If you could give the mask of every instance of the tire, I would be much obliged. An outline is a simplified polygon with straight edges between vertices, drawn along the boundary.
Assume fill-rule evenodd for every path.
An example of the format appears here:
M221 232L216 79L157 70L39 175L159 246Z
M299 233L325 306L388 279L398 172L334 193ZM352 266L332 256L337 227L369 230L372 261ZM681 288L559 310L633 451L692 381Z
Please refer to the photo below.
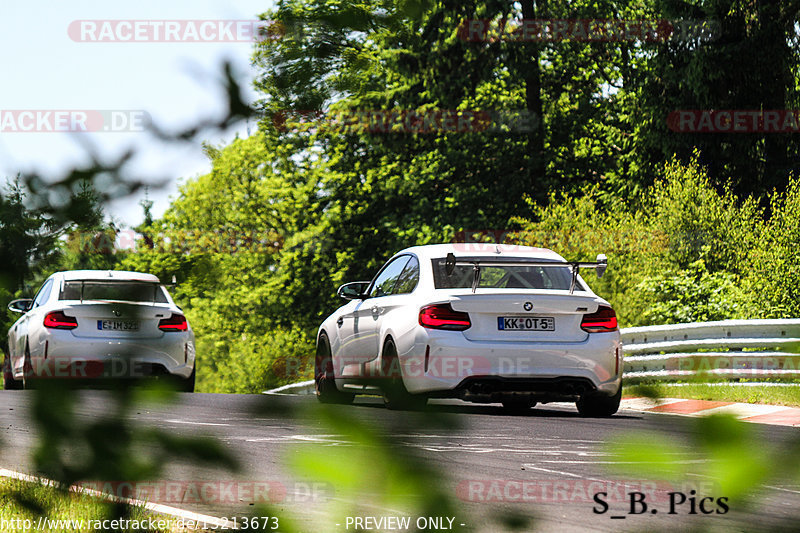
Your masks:
M398 363L397 351L393 342L390 338L384 345L381 361L382 369L381 387L383 391L384 403L388 409L397 410L421 410L427 405L427 397L424 395L418 395L409 393L404 384L402 376L402 371Z
M192 372L188 378L179 378L178 384L179 382L178 391L180 392L193 393L195 389L196 368L193 368Z
M11 365L11 361L7 354L4 354L3 367L3 382L5 390L20 390L23 388L21 382L15 379L14 379Z
M535 406L537 402L527 399L511 399L502 401L503 408L510 413L518 414L522 414L528 412L531 408Z
M29 348L27 344L26 344L23 367L22 385L25 390L31 390L37 388L37 380L34 379L33 375L34 375Z
M609 396L596 393L587 395L581 398L576 404L579 413L585 417L608 417L614 415L619 409L621 398L622 388L621 386L614 396Z
M339 391L335 383L335 377L331 352L329 340L326 334L322 333L319 338L317 343L315 361L315 391L317 398L321 403L332 404L349 404L353 402L355 395Z

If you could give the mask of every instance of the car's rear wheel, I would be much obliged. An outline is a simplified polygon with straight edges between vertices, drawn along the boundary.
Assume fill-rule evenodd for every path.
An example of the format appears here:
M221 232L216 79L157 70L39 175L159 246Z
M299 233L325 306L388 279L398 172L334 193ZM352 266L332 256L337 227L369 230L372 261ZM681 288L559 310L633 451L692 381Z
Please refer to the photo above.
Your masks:
M511 413L524 413L528 411L538 403L529 399L519 398L514 398L512 399L507 399L502 401L502 404L505 410Z
M193 393L195 389L195 380L196 376L194 367L192 371L188 378L180 378L179 383L178 391L181 392Z
M27 390L35 389L37 384L34 378L34 371L31 359L29 348L26 343L23 367L23 373L22 380L23 388Z
M387 408L394 410L419 410L424 408L427 403L427 397L423 395L413 394L409 393L404 384L396 348L393 341L389 338L384 345L383 351L381 359L382 367L381 387L383 391L384 403Z
M11 365L11 361L7 354L4 354L3 367L3 382L5 390L18 390L22 389L22 383L14 378L13 374L13 370Z
M335 382L335 377L330 345L327 335L322 332L317 343L315 361L315 390L318 400L323 403L336 404L351 404L354 398L354 394L345 393L337 389Z
M581 415L585 417L609 417L616 413L619 409L621 399L622 387L620 387L616 394L612 396L603 395L598 393L588 394L582 397L576 404L578 410Z

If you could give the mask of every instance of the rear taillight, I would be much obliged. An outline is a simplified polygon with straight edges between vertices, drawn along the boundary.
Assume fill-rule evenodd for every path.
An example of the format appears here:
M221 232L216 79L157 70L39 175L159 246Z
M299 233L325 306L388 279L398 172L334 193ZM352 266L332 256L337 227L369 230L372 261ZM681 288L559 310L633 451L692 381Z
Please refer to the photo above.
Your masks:
M581 324L581 329L590 333L599 332L608 332L618 330L618 324L615 312L611 307L605 306L600 306L596 312L584 315Z
M158 327L161 331L174 332L186 331L188 328L188 324L185 317L180 314L172 314L171 318L160 319Z
M426 328L462 331L472 327L468 313L453 310L450 304L437 304L424 307L419 311L419 324Z
M64 329L69 330L77 328L78 326L77 320L73 317L67 315L62 311L52 311L54 312L47 313L44 318L43 325L48 328L55 329Z

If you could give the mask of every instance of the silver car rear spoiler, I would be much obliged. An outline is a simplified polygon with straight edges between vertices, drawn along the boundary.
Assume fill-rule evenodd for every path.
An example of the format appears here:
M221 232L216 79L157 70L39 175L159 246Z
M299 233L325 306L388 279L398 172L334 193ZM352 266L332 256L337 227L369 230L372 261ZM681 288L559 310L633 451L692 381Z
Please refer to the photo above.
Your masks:
M454 271L455 266L473 266L472 292L475 292L480 281L481 271L481 267L516 266L523 266L527 267L534 266L542 267L565 266L570 266L572 274L569 293L573 293L577 282L578 270L581 268L594 268L599 279L604 275L608 265L607 257L603 254L598 254L595 262L541 261L524 261L512 260L506 261L488 257L485 260L480 258L459 259L452 253L448 253L445 262L445 271L448 276Z

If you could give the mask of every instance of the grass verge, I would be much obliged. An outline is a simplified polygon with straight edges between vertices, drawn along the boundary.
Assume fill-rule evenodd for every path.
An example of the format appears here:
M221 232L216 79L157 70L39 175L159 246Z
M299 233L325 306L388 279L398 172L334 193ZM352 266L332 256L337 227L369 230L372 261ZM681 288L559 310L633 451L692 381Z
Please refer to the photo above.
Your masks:
M7 478L0 478L0 531L7 532L47 531L56 533L106 531L125 531L144 533L171 533L188 530L178 527L177 519L153 513L141 507L124 506L125 518L129 522L113 524L109 521L101 522L112 517L116 504L84 494L61 491L53 487L37 483Z
M646 384L624 385L623 395L628 397L633 396L680 398L760 404L782 405L800 407L800 383L793 383L788 386L771 386L760 384L752 384L742 383L738 384L720 383L688 383L660 384Z

